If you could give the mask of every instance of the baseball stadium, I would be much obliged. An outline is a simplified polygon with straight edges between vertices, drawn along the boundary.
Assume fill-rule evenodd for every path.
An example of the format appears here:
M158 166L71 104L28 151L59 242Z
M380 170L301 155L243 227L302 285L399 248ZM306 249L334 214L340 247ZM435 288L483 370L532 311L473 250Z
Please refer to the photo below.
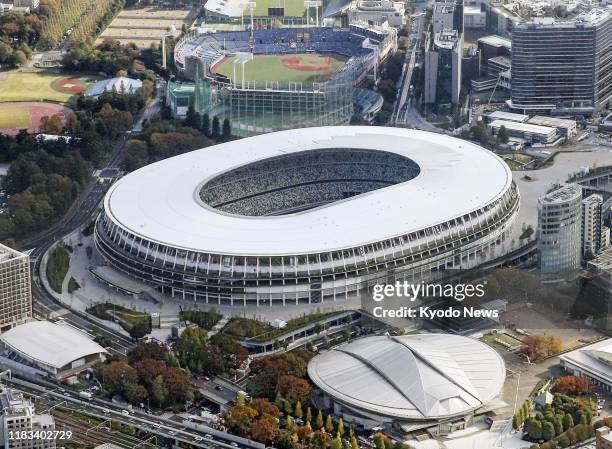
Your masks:
M376 70L379 62L396 49L397 38L395 29L381 30L352 25L347 29L325 28L294 28L191 34L185 37L176 45L174 53L175 63L182 77L194 81L196 85L193 103L197 113L229 119L235 135L249 135L307 126L322 126L347 124L353 114L353 88ZM168 93L172 96L172 85Z
M475 267L504 253L506 240L519 208L519 194L508 167L498 156L475 144L448 136L421 131L386 127L343 126L297 129L250 137L183 154L144 167L117 181L105 195L103 211L95 222L95 246L110 266L173 297L206 303L242 306L316 304L352 298L375 284L407 280L414 281L449 270Z

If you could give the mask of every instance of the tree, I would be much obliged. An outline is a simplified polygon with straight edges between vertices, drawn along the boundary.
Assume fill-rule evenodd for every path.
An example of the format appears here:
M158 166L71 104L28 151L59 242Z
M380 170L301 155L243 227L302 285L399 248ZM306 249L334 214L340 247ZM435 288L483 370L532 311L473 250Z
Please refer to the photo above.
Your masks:
M223 121L222 128L222 140L224 141L228 141L231 137L231 125L229 119L225 118Z
M522 340L521 352L529 356L530 360L539 360L559 352L563 349L562 343L559 338L549 335L532 334L524 337Z
M374 435L374 440L375 448L378 449L387 449L386 447L384 435L379 432Z
M536 440L542 438L542 422L539 420L534 418L530 418L525 421L525 429L531 438Z
M359 444L358 446L357 438L353 435L350 440L351 448L352 449L359 449Z
M240 391L237 395L236 402L237 405L244 406L245 404L245 398L243 393L241 392Z
M210 120L208 113L205 113L202 118L200 130L206 137L211 137Z
M282 375L278 381L278 391L282 394L284 398L293 403L299 400L308 400L312 393L312 388L310 384L307 380L291 375Z
M306 413L306 422L312 422L312 412L311 407L308 407Z
M63 129L63 124L61 119L58 115L54 115L50 117L46 116L42 117L40 122L43 132L56 135L61 133Z
M508 131L504 125L502 125L499 129L497 136L498 141L502 143L507 143L509 139L509 135Z
M342 435L343 435L345 430L344 427L343 419L341 418L340 417L338 423L338 427L337 429L339 434Z
M144 386L136 384L130 384L132 383L126 385L125 392L127 401L132 404L136 405L145 402L148 395L147 389Z
M512 426L513 430L517 431L520 428L521 424L519 421L518 415L516 414L515 414L512 419Z
M329 414L328 416L327 414L325 425L325 430L331 434L334 432L335 428L333 423L331 414Z
M279 408L274 404L273 404L268 400L264 398L255 398L250 402L249 406L258 412L259 415L262 416L266 415L274 418L278 418L279 414Z
M547 441L552 440L555 436L555 430L553 424L549 421L544 421L542 424L542 438Z
M104 386L111 394L122 393L125 391L125 386L129 384L137 384L137 371L125 362L112 362L102 368L102 378Z
M303 416L303 412L301 402L298 400L295 405L294 412L294 416L297 418L301 419Z
M148 162L149 157L148 154L147 142L136 139L132 139L127 142L123 162L123 168L128 171L132 171L145 166Z
M146 317L146 319L142 319L138 321L130 328L129 332L130 336L136 339L142 338L151 332L152 328L151 321L150 317Z
M220 138L220 126L219 117L215 116L212 121L212 132L211 137L216 140L218 141Z
M193 103L190 103L187 112L186 117L184 121L185 126L188 126L197 129L199 129L200 125L200 122L199 115L195 110Z
M315 423L315 427L318 429L319 429L323 428L324 424L322 411L320 410L319 410L316 417Z
M16 65L22 66L22 65L26 64L27 60L27 56L25 54L22 50L16 50L13 54L13 59Z
M206 330L198 327L194 327L185 329L174 345L175 352L182 366L189 368L191 372L198 373L202 371L202 364L207 344L207 340L208 334Z
M570 413L566 413L563 418L563 429L566 431L571 428L574 427L574 421L572 416Z
M589 378L585 377L580 377L569 375L557 378L553 387L553 391L557 393L572 395L579 395L591 393L595 386Z

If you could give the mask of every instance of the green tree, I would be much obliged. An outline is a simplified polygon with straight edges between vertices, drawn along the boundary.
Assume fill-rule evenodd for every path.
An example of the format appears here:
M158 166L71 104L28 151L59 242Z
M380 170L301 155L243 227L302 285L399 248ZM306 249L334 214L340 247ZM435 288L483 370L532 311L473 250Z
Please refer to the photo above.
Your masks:
M222 140L224 141L228 141L231 137L231 125L229 119L225 118L223 121L222 128Z
M553 424L549 421L544 421L542 425L542 438L547 441L552 440L555 436L555 430Z
M512 419L512 426L513 430L517 431L520 427L521 423L520 425L518 414L515 414Z
M200 130L205 136L210 137L211 137L210 120L208 113L205 113L202 118Z
M534 439L538 439L542 438L542 422L535 418L530 418L525 421L526 430L530 437Z
M359 449L359 444L358 446L357 438L353 435L350 440L351 448L352 449Z
M328 414L326 418L325 427L326 431L330 433L331 435L335 430L331 414Z
M320 429L323 428L324 424L322 411L320 410L319 410L316 417L315 423L315 427L316 429Z
M301 419L303 416L303 412L301 402L298 400L295 405L294 412L295 417Z
M199 116L195 110L193 103L190 103L187 112L186 117L184 121L185 126L188 126L197 129L199 129L200 125Z
M219 140L221 136L220 133L220 124L219 117L215 116L212 121L212 130L211 137L216 140Z
M341 418L339 418L338 425L337 429L339 434L342 435L343 435L345 430L344 427L343 419Z
M563 429L566 431L571 428L574 427L574 421L572 416L570 413L566 413L563 418Z
M308 407L306 413L306 421L308 422L312 422L312 412L311 407Z
M241 392L237 393L236 404L240 406L244 406L245 404L245 397L243 393Z
M504 125L502 125L499 130L497 136L498 141L501 143L507 143L509 139L509 135L508 131Z

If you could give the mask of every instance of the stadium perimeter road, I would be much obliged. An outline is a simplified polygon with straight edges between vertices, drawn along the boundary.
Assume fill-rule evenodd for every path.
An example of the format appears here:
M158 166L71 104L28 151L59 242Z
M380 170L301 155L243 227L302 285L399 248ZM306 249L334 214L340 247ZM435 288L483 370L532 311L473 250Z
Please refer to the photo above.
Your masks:
M60 315L68 323L90 334L104 336L112 342L111 349L115 352L125 354L127 350L133 346L133 340L108 327L99 324L85 314L69 310L46 291L41 282L40 276L45 274L40 272L42 256L49 248L55 242L79 227L91 219L110 185L96 180L88 186L68 212L61 220L46 231L35 238L22 242L21 251L30 250L32 281L32 289L35 313L44 316L54 313ZM123 137L116 143L109 161L104 169L118 169L121 163L127 139L129 134L142 130L144 120L152 117L159 108L163 87L158 84L156 97L140 113L131 131L125 133Z

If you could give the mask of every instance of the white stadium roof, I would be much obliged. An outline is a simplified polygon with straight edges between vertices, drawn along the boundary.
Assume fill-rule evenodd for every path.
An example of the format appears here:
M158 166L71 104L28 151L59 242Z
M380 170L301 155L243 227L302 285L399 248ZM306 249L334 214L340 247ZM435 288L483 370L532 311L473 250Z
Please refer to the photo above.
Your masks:
M235 141L187 153L146 166L126 176L114 184L105 197L105 213L117 224L130 232L147 240L186 250L223 254L260 256L316 253L358 246L391 238L441 223L479 209L501 197L511 187L512 175L506 164L488 150L466 141L443 135L413 130L384 127L339 126L335 127L307 128L272 133ZM254 217L227 214L205 205L200 201L199 192L204 182L224 172L258 161L291 153L330 148L381 150L399 154L419 164L420 172L414 179L302 212L287 215Z
M459 416L481 407L499 395L505 379L505 363L496 351L480 341L462 336L443 334L418 334L394 337L386 336L366 337L321 354L311 360L308 367L309 376L320 389L340 402L360 410L378 415L402 419L420 420Z
M15 327L0 335L0 340L14 351L32 360L58 369L74 361L89 355L108 352L105 349L77 330L63 325L58 325L48 321L32 321Z

